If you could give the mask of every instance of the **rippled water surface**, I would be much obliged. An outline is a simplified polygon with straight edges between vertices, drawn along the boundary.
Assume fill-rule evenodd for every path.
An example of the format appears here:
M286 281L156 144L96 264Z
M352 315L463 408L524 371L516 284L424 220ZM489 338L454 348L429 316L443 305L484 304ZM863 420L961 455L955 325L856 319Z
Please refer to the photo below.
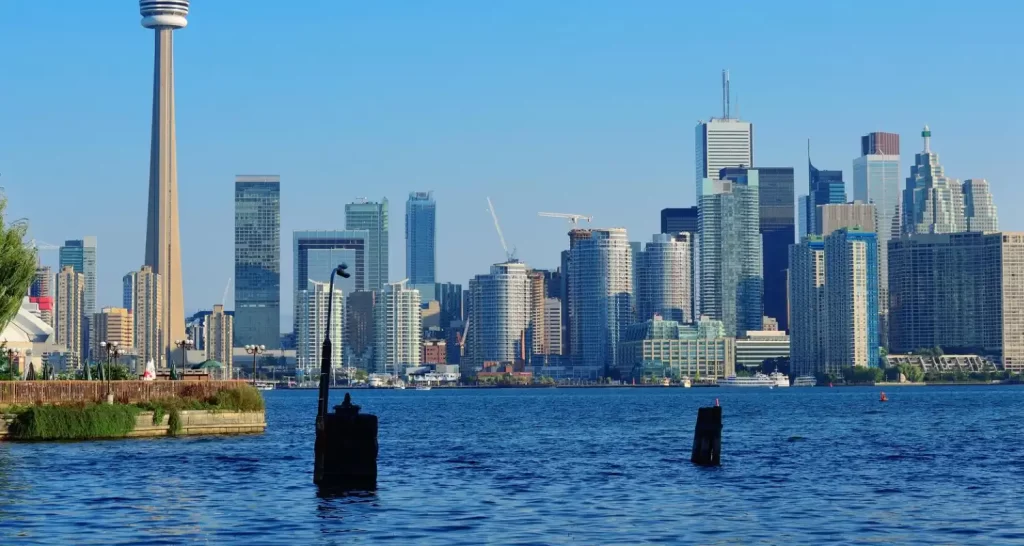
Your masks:
M1008 543L1024 541L1022 427L1024 412L1024 387L886 388L891 402L880 404L877 388L755 389L593 389L353 391L355 402L380 417L379 489L375 494L321 499L311 481L316 391L277 391L266 393L269 427L264 435L249 436L0 445L0 543L277 544L484 544L822 543L827 542L918 543ZM718 397L724 409L722 468L698 469L688 462L696 409ZM332 403L341 401L342 392L332 390Z

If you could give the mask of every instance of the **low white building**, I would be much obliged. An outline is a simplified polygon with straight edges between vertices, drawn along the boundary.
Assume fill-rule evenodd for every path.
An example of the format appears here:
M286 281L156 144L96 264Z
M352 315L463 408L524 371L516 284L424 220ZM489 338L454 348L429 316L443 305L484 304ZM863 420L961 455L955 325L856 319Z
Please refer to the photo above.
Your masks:
M14 355L15 367L23 378L31 363L36 373L41 373L43 362L58 363L55 371L63 371L63 367L58 364L65 359L56 357L67 352L65 347L56 343L56 337L54 328L45 322L40 316L40 310L37 303L33 303L26 297L14 318L0 332L0 344L4 345L8 350L15 350L18 354Z

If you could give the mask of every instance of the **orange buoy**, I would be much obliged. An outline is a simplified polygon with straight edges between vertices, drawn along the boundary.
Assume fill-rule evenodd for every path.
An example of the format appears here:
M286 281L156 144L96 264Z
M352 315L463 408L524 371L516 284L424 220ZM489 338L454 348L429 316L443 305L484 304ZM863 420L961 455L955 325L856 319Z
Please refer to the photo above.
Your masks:
M886 395L883 390L880 395L880 402L884 402L888 401L887 395Z

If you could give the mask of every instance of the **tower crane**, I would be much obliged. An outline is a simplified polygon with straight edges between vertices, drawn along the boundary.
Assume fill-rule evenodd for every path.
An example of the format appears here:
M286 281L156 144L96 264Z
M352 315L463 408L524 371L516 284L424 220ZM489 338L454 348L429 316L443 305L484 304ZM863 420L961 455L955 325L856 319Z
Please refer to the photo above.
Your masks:
M576 227L581 219L589 223L592 222L593 216L587 215L568 213L544 212L539 212L538 215L542 217L559 218L568 219L571 226Z
M488 196L487 198L488 208L491 215L501 243L504 252L508 261L513 261L515 253L514 251L510 252L507 245L497 216L492 202Z
M33 248L37 250L44 251L50 251L59 250L59 246L44 242L33 239L28 243L28 247Z

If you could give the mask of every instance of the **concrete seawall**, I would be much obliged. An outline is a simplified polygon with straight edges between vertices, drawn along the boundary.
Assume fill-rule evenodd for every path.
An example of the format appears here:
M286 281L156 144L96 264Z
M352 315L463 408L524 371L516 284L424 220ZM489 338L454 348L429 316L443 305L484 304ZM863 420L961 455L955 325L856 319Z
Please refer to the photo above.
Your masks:
M187 410L180 412L181 422L181 429L178 435L210 435L263 433L266 427L265 412L216 411L202 410ZM159 425L153 423L154 412L141 412L136 418L135 428L126 437L153 437L170 436L169 415L164 415ZM10 414L2 414L0 418L0 441L7 438L9 424L15 417Z

